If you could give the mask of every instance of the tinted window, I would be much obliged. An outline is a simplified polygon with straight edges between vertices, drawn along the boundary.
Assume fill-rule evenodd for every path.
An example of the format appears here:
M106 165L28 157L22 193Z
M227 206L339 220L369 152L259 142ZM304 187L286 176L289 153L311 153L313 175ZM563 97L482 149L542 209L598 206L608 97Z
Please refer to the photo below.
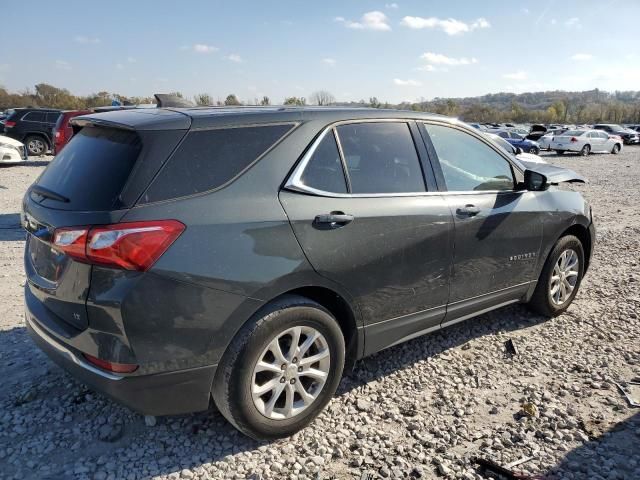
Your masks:
M499 132L496 134L503 138L509 138L509 136L508 132L507 132L501 131L503 132Z
M61 114L59 113L47 113L46 116L46 122L49 123L55 124L58 118Z
M435 148L446 182L448 191L512 190L514 186L513 175L510 164L492 148L470 135L454 128L436 125L425 125L426 129Z
M347 187L340 156L333 133L329 131L318 145L306 167L301 177L301 183L309 187L327 192L342 193L347 193Z
M60 154L55 157L38 181L38 184L69 199L69 204L46 199L44 204L57 208L76 210L108 210L117 205L116 201L125 184L138 157L141 147L139 137L133 132L116 129L85 127L73 138Z
M425 191L424 179L419 160L408 125L404 123L383 122L385 123L365 123L342 125L337 128L351 183L352 193L402 193L421 192Z
M294 125L284 124L282 125L258 126L197 131L190 132L155 180L145 195L145 201L150 202L195 194L211 190L221 186L234 178L249 166L289 131Z
M21 119L23 120L35 122L44 122L45 118L45 116L44 112L40 112L32 111L33 112L29 112Z

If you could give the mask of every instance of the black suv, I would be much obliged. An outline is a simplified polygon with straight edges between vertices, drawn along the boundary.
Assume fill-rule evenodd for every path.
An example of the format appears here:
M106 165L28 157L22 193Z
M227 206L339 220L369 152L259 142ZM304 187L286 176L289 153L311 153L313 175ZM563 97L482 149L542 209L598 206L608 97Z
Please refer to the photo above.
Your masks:
M53 130L62 110L52 109L28 108L18 108L5 120L4 131L5 135L9 136L25 144L29 155L43 155L53 148Z
M575 172L546 164L524 164L476 130L453 119L414 112L371 109L241 107L118 111L73 118L76 135L24 195L22 221L28 233L25 251L26 326L37 344L77 378L136 410L150 415L177 414L207 409L211 398L229 421L247 435L264 439L290 435L311 422L333 396L344 370L364 356L499 307L521 302L550 317L564 311L574 299L590 260L595 237L590 207L578 192L556 189L557 182L583 181Z
M620 125L614 124L597 124L592 127L597 130L601 130L611 135L616 135L621 137L625 145L635 144L640 143L640 135L635 131L629 128L626 128Z

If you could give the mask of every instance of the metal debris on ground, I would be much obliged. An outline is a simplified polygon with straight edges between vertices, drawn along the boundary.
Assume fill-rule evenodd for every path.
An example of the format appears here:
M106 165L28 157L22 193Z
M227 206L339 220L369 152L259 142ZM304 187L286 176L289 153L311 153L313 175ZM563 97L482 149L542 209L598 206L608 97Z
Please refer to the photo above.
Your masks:
M504 345L505 347L505 351L508 356L515 356L519 354L517 347L514 342L513 339L508 339L510 340L505 341Z
M478 473L486 478L489 478L497 480L542 480L543 477L526 475L522 473L512 471L510 466L504 467L489 459L478 457L474 460L479 466ZM528 458L524 461L527 461L531 458Z
M535 404L534 404L530 402L526 402L521 405L521 413L529 417L534 417L538 415L538 410Z
M634 400L629 391L619 383L617 382L613 382L624 396L631 407L640 408L640 403ZM640 382L627 382L627 384L636 385L640 385Z

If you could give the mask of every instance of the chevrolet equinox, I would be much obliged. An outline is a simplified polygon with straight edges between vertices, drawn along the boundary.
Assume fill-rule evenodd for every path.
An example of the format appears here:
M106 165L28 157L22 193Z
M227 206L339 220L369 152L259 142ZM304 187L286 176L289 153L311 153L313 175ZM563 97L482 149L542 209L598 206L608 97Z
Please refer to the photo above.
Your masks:
M211 400L233 425L252 438L269 439L290 435L309 424L333 397L342 375L356 360L391 346L509 304L521 302L545 316L559 315L572 303L589 264L595 238L591 209L579 193L557 187L560 182L584 182L575 172L547 164L525 164L464 123L441 116L393 110L300 107L210 108L130 109L73 118L74 137L25 194L21 221L28 233L25 249L25 322L32 338L50 357L83 382L143 414L164 415L206 410Z

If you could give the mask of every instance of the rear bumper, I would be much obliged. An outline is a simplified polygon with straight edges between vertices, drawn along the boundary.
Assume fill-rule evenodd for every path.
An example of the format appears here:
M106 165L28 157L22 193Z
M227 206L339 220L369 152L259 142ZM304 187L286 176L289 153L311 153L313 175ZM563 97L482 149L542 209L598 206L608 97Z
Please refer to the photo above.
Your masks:
M82 382L122 404L145 415L174 415L206 410L209 405L211 387L217 365L146 375L119 375L104 371L86 362L82 357L80 352L54 338L27 309L25 320L27 330L34 341L52 360Z

